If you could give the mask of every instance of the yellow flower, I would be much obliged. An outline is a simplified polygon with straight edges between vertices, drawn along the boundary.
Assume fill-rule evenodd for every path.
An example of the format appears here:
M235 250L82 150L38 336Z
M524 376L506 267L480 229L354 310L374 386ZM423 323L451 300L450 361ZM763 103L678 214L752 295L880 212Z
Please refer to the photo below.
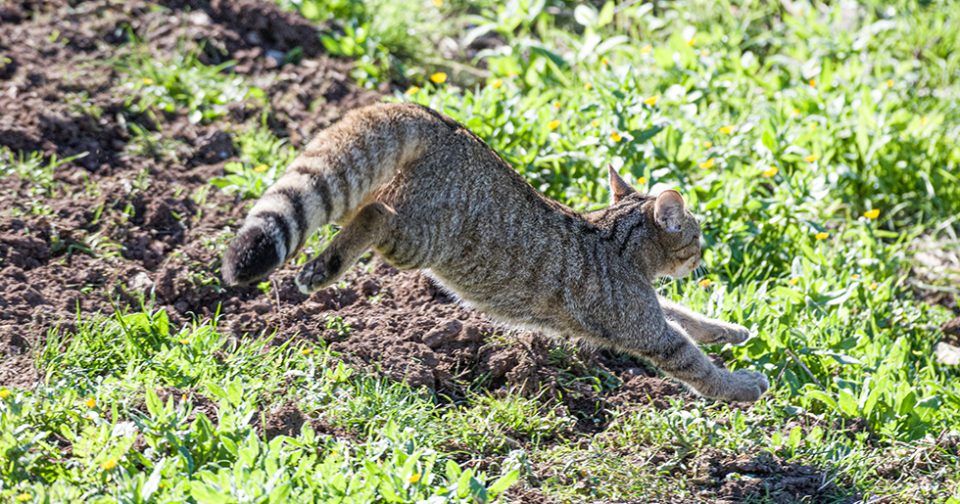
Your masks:
M113 469L117 467L118 463L119 462L115 459L111 458L101 464L101 468L104 470L108 471Z
M818 160L818 156L814 154L807 155L809 156L804 157L804 160L809 163L812 163Z
M179 340L179 343L183 345L187 345L191 342L189 340L184 338Z
M143 77L142 82L144 85L151 85L155 82L152 79L148 78L144 78Z
M1 389L0 390L0 399L7 399L12 393L9 389L3 388Z
M894 82L892 79L888 79L886 82L887 89L888 88L892 88L894 84Z
M405 93L407 95L412 95L418 92L420 89L419 87L414 85L407 89Z
M713 144L713 142L709 141L704 141L703 143L703 147L707 149L708 149L712 148Z
M702 169L710 169L714 167L715 165L715 158L709 158L709 159L703 162L699 163L699 167Z
M791 116L794 117L799 116L801 113L800 109L796 108L793 108L791 112Z
M498 89L502 86L503 82L502 79L495 79L491 84L491 85L494 89Z
M595 128L599 126L599 121L595 119L590 122L590 125Z
M640 54L644 55L648 54L652 52L652 46L651 44L647 44L640 48Z
M313 352L312 348L308 348L310 347L301 349L301 354L304 355L309 355Z
M766 171L765 169L762 173L762 177L763 176L767 178L771 178L777 174L779 170L776 166L770 166Z
M709 287L712 283L711 279L706 278L699 280L698 284L700 287L705 288Z
M734 126L732 125L727 125L720 127L718 131L725 134L729 135L730 133L731 135L734 130Z
M615 131L610 134L610 139L614 142L620 142L622 138L622 136L617 132Z
M266 164L259 164L253 168L253 171L258 173L262 173L266 172L269 168Z
M609 64L609 60L605 57L604 56L601 60L601 62L604 66L608 66Z
M792 277L788 280L788 284L792 286L795 286L799 281L799 277Z
M867 211L863 214L867 219L874 220L878 218L880 214L880 210L878 209L872 209L868 211Z
M438 8L442 7L443 5L443 0L432 0L433 5Z
M810 79L808 82L809 86L813 88L815 88L817 83L815 79Z
M694 46L696 42L696 38L695 37L691 37L691 38L687 40L687 45L692 47L693 46Z
M16 496L16 500L19 502L26 502L32 500L32 495L28 493L24 492Z
M552 105L554 109L560 109L561 107L561 103L556 101L552 103Z
M84 403L88 408L95 408L97 404L95 398L90 397L85 400Z
M825 240L830 237L828 232L819 232L815 235L815 239L819 241Z
M447 78L447 74L444 72L436 72L430 76L430 80L434 83L439 84L446 82Z
M858 274L852 274L851 277L852 280L858 280L860 279L860 275Z
M419 482L421 478L421 474L417 472L415 472L408 478L408 482L412 484L415 484Z
M593 86L592 83L588 82L584 83L584 88L587 90L591 90Z
M878 284L875 282L871 282L868 287L871 290L875 290L878 288Z
M647 183L647 178L642 176L637 179L637 184L642 185Z
M548 129L552 131L557 129L560 125L562 123L558 120L555 119L550 121L547 125Z
M652 107L656 105L659 99L659 95L655 95L647 98L644 101L645 104Z

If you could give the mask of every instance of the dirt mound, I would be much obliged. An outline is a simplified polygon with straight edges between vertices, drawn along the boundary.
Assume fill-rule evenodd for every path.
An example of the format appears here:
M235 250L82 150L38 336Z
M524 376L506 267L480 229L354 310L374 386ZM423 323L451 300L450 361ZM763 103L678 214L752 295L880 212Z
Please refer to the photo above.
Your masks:
M697 457L700 475L705 473L706 477L695 480L703 498L709 497L712 502L735 503L762 499L766 502L784 503L833 501L841 495L830 474L811 466L785 462L780 458L765 452L758 455L741 454L733 458L719 452L708 450Z

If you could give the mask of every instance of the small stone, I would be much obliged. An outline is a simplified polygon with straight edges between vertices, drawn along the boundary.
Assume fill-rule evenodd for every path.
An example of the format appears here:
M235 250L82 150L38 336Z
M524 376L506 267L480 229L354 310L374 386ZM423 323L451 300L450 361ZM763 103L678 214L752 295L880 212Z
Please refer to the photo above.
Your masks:
M149 274L143 271L140 271L130 277L127 283L127 286L130 291L147 293L154 287L154 283Z
M960 347L955 346L942 341L937 343L934 349L935 356L938 363L945 365L952 366L960 365Z
M200 26L206 26L211 24L212 20L206 12L200 10L196 10L189 14L189 19L191 23Z
M285 52L273 49L266 50L265 56L270 59L275 61L278 66L283 64L285 62L286 54Z

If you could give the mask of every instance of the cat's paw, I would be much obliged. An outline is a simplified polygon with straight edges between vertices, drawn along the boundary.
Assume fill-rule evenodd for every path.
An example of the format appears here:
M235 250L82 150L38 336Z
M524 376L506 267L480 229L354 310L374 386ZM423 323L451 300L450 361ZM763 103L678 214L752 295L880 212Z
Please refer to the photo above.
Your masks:
M735 402L756 402L769 388L769 382L767 377L762 373L746 370L737 370L730 375L728 387L724 392L724 399Z
M735 345L741 344L747 341L751 336L750 330L745 327L735 324L726 324L719 333L717 342L728 343Z
M326 254L321 254L320 256L306 263L298 273L295 279L295 283L300 291L305 294L309 294L314 291L324 288L334 283L339 277L341 273L341 262L338 255L330 257Z

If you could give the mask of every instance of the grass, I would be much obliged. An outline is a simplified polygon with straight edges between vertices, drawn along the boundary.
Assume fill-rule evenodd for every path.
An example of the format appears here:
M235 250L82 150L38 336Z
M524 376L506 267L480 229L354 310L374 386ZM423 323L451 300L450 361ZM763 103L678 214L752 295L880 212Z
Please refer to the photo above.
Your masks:
M217 66L206 65L200 62L196 53L181 53L169 60L159 59L144 49L118 59L116 66L124 77L126 86L132 94L127 104L130 112L150 115L184 113L191 123L208 123L224 116L230 105L241 103L246 99L263 100L263 91L258 88L246 85L241 77L223 71L233 65L230 61Z
M960 101L956 3L864 2L857 6L739 2L609 3L595 7L557 2L375 2L291 0L280 3L311 19L337 26L323 39L329 51L357 60L354 76L364 85L401 85L393 99L425 103L460 120L504 156L531 184L552 197L583 210L604 206L608 196L603 174L610 163L640 188L676 187L704 224L706 276L663 284L661 292L701 312L749 326L758 335L743 347L712 347L731 367L763 370L775 385L762 401L749 409L675 398L665 410L651 404L616 407L604 432L589 436L571 429L576 420L545 397L474 392L456 405L343 365L325 348L270 346L270 338L233 340L209 320L181 329L170 327L162 311L136 312L81 321L73 333L51 333L37 359L45 384L33 390L0 389L0 497L27 501L224 502L418 500L487 501L509 488L535 488L558 501L696 499L703 461L763 453L823 472L832 501L866 500L959 502L960 370L937 363L932 351L949 310L926 304L911 279L917 245L956 236L960 211ZM229 104L246 99L253 88L223 67L207 67L188 56L170 63L143 57L124 67L137 109L185 113L198 122L217 121ZM260 125L236 133L238 157L213 185L248 198L257 197L280 173L295 151ZM43 192L58 161L5 156L4 173L33 179ZM271 413L291 403L308 419L302 432L266 439L263 426ZM446 60L438 47L444 39L457 43L457 59ZM352 329L331 317L325 325L344 335ZM466 51L480 38L491 42L483 51Z
M503 491L519 476L519 470L509 469L499 475L462 467L453 459L430 448L444 437L432 398L385 379L358 375L334 361L326 350L270 346L268 338L240 343L222 336L215 324L200 324L178 330L171 328L165 313L144 311L80 321L70 334L52 332L36 360L45 374L45 385L31 391L0 390L0 450L6 455L0 469L6 497L60 503L81 498L93 502L235 502L268 502L328 500L367 501L374 497L411 501L436 496L452 501L486 501ZM342 438L316 432L309 424L295 437L279 436L266 441L262 431L271 410L292 401L308 411L323 412L316 425L340 426L348 435ZM412 430L415 421L426 428Z

